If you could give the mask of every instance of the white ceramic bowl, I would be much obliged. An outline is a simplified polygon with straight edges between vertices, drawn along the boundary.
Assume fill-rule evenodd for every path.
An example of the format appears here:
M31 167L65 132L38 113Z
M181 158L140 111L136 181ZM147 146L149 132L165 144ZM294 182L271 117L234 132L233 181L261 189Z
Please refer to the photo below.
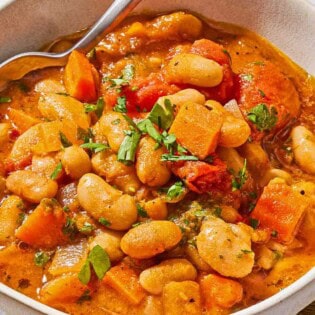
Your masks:
M138 12L149 11L163 12L179 9L186 9L218 21L228 22L240 25L252 30L264 36L310 73L315 75L315 60L314 56L315 34L315 0L219 0L206 0L202 1L182 0L162 1L144 0L137 9ZM90 25L99 17L111 1L84 0L0 0L0 54L0 61L16 53L31 50L35 50L42 45L62 35L67 35ZM315 267L290 286L268 299L253 306L238 312L234 315L245 315L256 314L273 315L278 314L293 315L310 303L315 299ZM48 307L25 296L5 286L0 283L0 315L24 314L22 315L45 314L59 315L63 313Z

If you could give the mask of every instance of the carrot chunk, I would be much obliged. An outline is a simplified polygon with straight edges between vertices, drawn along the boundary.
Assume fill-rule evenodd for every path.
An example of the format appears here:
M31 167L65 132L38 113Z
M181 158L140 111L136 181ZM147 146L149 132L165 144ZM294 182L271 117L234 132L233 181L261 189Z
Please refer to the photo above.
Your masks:
M181 106L177 115L170 129L169 133L175 135L178 142L192 153L201 159L205 158L210 154L214 152L217 146L221 127L223 123L223 119L221 115L215 111L211 111L204 106L196 103L188 102Z
M73 97L83 102L92 102L96 100L97 96L96 85L96 81L94 67L89 61L86 56L81 53L77 51L73 51L70 55L67 64L65 68L64 77L64 81L67 92Z
M14 124L17 128L21 134L23 133L31 127L41 122L40 120L26 114L22 111L11 108L8 112L8 116L9 118Z
M307 200L303 196L296 192L289 186L284 183L274 182L270 182L265 188L256 205L256 206L251 215L251 220L256 220L259 228L269 230L277 240L284 243L288 243L292 241L299 227L308 204Z
M65 242L66 238L65 234L62 231L64 225L66 221L66 217L64 212L60 206L52 199L43 199L33 212L29 215L22 225L17 229L16 233L16 237L24 242L33 246L37 248L51 248L61 244Z
M131 269L128 265L124 263L120 263L120 264L110 269L106 274L104 278L104 282L113 288L117 291L123 296L131 303L136 305L140 303L145 296L146 295L144 290L141 286L138 280L138 276L133 269Z
M243 296L243 289L241 284L236 281L213 274L208 275L203 277L200 281L200 286L202 298L206 308L211 309L216 306L223 308L231 308L234 304L238 303L242 300Z

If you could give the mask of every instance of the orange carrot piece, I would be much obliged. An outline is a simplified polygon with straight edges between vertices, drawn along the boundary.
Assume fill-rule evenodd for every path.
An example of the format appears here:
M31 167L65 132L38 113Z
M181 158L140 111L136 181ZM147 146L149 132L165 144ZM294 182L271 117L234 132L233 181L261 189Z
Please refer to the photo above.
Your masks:
M52 305L57 305L60 303L66 303L77 302L83 294L90 292L90 287L81 283L79 279L77 273L73 274L65 274L46 283L42 288L40 292L40 301Z
M67 64L65 68L64 77L64 81L67 92L73 97L83 102L91 102L95 101L97 97L96 84L96 72L93 65L89 61L86 56L81 53L77 51L73 51L70 55Z
M60 206L52 199L48 199L44 198L41 202L31 214L27 218L24 222L16 231L16 237L24 242L33 246L37 248L51 248L61 244L66 241L66 235L62 231L63 227L66 222L66 217L64 212Z
M221 115L215 111L211 111L202 105L190 102L187 102L181 107L169 131L170 135L174 133L179 143L187 149L193 154L202 159L206 158L210 154L214 152L217 146L221 127L223 123L223 119Z
M227 309L232 307L234 304L238 303L242 300L243 296L243 290L242 286L239 282L226 278L214 274L210 274L201 278L200 282L200 286L202 298L204 304L207 309L211 309L216 306Z
M31 127L41 122L40 120L26 114L22 111L11 108L8 112L8 116L17 128L21 134L23 133Z
M110 269L106 274L104 278L105 283L110 286L118 292L123 296L131 303L135 305L139 304L145 296L146 294L144 290L141 286L138 280L138 276L133 269L131 269L128 265L124 263L120 263L120 264Z
M308 204L307 200L303 196L296 192L289 186L284 183L280 183L270 182L265 188L256 205L256 206L251 215L251 220L258 220L257 224L259 228L269 230L274 238L283 243L288 243L292 241L302 220Z

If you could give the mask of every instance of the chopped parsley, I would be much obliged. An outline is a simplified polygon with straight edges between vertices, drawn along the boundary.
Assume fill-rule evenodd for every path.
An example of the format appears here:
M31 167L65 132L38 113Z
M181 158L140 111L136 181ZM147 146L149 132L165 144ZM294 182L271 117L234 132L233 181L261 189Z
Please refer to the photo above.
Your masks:
M134 65L130 64L129 64L122 70L122 74L120 77L116 78L109 78L107 77L103 78L103 82L109 81L111 83L110 88L116 88L119 92L121 88L121 87L130 85L130 81L134 76L135 69Z
M40 267L44 267L49 260L50 260L50 254L44 251L37 251L34 256L34 262L36 266Z
M195 156L189 155L179 155L179 156L169 153L167 154L162 154L161 159L161 161L169 161L173 162L182 161L196 161L199 159Z
M83 143L88 143L93 142L93 140L94 136L91 128L89 128L86 130L80 127L78 127L77 130L77 137L76 135L77 140L81 140L85 142Z
M0 103L10 103L12 100L10 97L0 97Z
M102 97L100 97L97 102L98 103L94 104L84 103L84 108L86 113L95 112L96 116L99 118L101 117L103 112L104 106L104 101Z
M90 234L94 231L92 230L95 230L95 226L88 222L84 222L83 226L79 229L79 233L80 232L84 234Z
M133 64L128 64L128 66L127 64L123 70L122 71L123 76L122 74L122 76L124 80L129 81L134 78L135 68Z
M251 82L253 79L253 75L251 74L241 74L241 78L246 81Z
M255 124L258 130L260 131L264 131L271 130L276 124L278 120L277 113L276 109L273 107L269 110L266 104L262 103L261 103L251 109L247 114L248 120Z
M114 107L113 110L117 112L124 113L128 112L127 111L126 104L126 98L125 96L121 96L117 98L117 103Z
M117 156L117 160L122 163L126 165L131 165L135 160L136 150L141 137L141 133L136 130L127 130L129 131L125 131L125 137L123 141L120 146Z
M265 97L267 95L264 93L265 92L260 89L258 89L259 92L262 97Z
M245 183L247 179L247 172L246 174L247 168L247 161L245 158L243 166L241 170L240 169L238 173L232 180L232 191L240 190Z
M67 216L65 225L63 226L62 230L63 234L67 235L71 238L69 239L73 239L75 235L77 232L77 227L74 220L71 217Z
M139 204L137 204L137 211L139 216L143 218L148 218L148 214L144 208Z
M104 276L109 269L110 269L111 265L109 257L107 253L101 246L97 245L93 247L93 248L90 252L86 261L80 271L78 275L79 279L82 283L86 285L89 283L91 276L91 265L98 279L103 279Z
M71 140L70 142L67 137L66 137L64 133L60 132L59 131L59 135L62 146L65 148L72 146Z
M183 194L185 190L185 186L184 186L183 182L179 181L177 182L175 182L172 186L171 185L167 191L167 195L166 193L168 199L171 200L178 197Z
M214 212L213 210L213 215L219 218L220 218L222 213L222 209L219 207L215 207Z
M148 117L148 119L154 123L160 128L164 129L168 129L171 125L174 119L174 115L173 106L169 99L165 99L164 104L164 106L161 105L157 103L154 105Z
M111 225L110 221L109 221L103 217L101 217L98 221L99 223L107 227Z
M258 219L253 218L249 218L249 224L253 229L257 229L259 225L259 223L260 223Z
M63 167L61 162L59 162L50 176L50 179L54 180L58 177L61 172Z
M85 290L83 294L81 296L77 301L77 304L81 304L86 301L90 301L91 299L90 290Z
M117 125L120 124L121 120L118 118L114 120L110 123L113 125Z
M97 153L106 150L110 148L108 145L101 143L87 142L89 143L85 143L79 146L82 148L87 149L88 149L95 153Z

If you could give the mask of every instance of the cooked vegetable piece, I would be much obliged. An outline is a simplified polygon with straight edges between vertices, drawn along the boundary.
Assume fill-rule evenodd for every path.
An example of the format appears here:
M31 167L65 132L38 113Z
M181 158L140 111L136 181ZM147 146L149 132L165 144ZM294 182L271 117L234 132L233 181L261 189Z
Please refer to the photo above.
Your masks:
M20 170L10 174L7 179L6 184L7 188L15 194L28 201L34 203L38 203L44 198L51 198L55 196L57 192L58 186L56 182L41 175L28 170Z
M254 263L254 253L251 249L251 228L244 224L240 223L238 225L227 223L220 219L215 217L209 217L208 220L202 223L201 230L197 238L197 246L200 256L216 271L223 276L241 278L251 273Z
M162 293L164 286L168 283L175 281L195 280L197 273L195 267L186 259L169 259L163 261L159 264L145 270L140 274L140 283L144 289L152 294L158 294Z
M201 87L212 87L216 86L220 84L223 78L223 72L222 68L218 63L214 61L195 54L182 53L172 58L169 63L166 67L166 76L169 81L173 83L184 84L190 84Z
M258 220L259 224L259 228L278 232L276 238L279 242L288 243L292 242L305 213L305 211L308 206L308 200L300 194L296 192L289 186L283 182L271 181L265 188L256 205L255 208L251 214L251 218Z
M38 107L42 115L46 118L52 120L61 120L65 119L73 121L76 125L84 129L88 128L90 124L90 118L85 112L83 104L77 100L71 97L54 93L48 93L39 98Z
M205 159L209 155L214 152L217 146L221 129L223 122L222 116L214 111L207 110L207 108L199 104L187 102L183 107L182 105L169 131L170 134L174 134L178 142L192 153L201 159Z
M173 222L165 221L152 221L147 223L142 224L131 229L124 235L121 241L121 248L125 254L137 259L141 259L150 258L156 255L172 248L180 242L182 235L180 230ZM159 232L163 230L163 234Z
M77 273L79 272L87 257L88 251L88 245L85 239L75 244L71 244L64 246L59 247L56 251L51 264L49 267L48 271L51 275L55 276L59 276L66 273Z
M9 118L14 124L17 128L21 134L28 130L31 127L41 122L40 121L40 120L24 113L23 111L12 108L11 108L8 113L8 116Z
M199 289L199 285L193 281L184 281L182 282L171 282L165 285L163 292L163 307L165 314L180 315L185 314L198 315L202 315L201 306L201 301Z
M23 212L22 212L24 205L22 199L16 196L12 195L3 201L0 207L0 245L4 245L9 243L14 240L15 236L15 229L22 223L20 219L21 217L23 222Z
M67 64L65 68L64 77L64 82L67 92L73 97L83 102L92 102L96 100L97 96L97 86L96 86L98 79L96 76L99 74L94 70L94 67L84 55L78 51L74 50L70 55Z
M63 228L66 222L66 216L60 205L53 199L46 199L45 197L35 209L25 220L21 226L17 229L15 234L17 238L26 243L36 248L52 248L56 246L64 243L67 239L66 235L63 232Z
M240 283L231 279L225 278L214 274L210 274L201 278L200 282L200 286L202 297L207 308L209 310L213 309L213 307L218 306L226 309L230 308L241 301L243 297L243 289Z
M57 307L62 305L65 303L71 303L77 302L80 298L87 290L90 292L90 288L79 281L77 274L73 274L65 274L58 277L48 282L44 285L40 291L40 301Z
M120 263L109 270L104 278L105 283L113 288L118 292L131 303L135 305L139 304L143 299L146 295L138 280L138 276L134 270L125 263Z
M136 166L136 171L137 175L141 182L151 187L161 186L167 183L170 178L171 173L166 163L161 161L161 157L167 150L163 147L157 148L156 145L157 143L151 138L147 136L141 139L139 145L137 153Z
M78 192L78 199L82 207L92 216L96 219L105 218L110 224L108 227L115 230L124 230L130 228L137 218L137 213L135 201L131 196L124 194L120 191L114 188L107 183L100 177L91 173L89 173L84 175L80 178L77 190Z

